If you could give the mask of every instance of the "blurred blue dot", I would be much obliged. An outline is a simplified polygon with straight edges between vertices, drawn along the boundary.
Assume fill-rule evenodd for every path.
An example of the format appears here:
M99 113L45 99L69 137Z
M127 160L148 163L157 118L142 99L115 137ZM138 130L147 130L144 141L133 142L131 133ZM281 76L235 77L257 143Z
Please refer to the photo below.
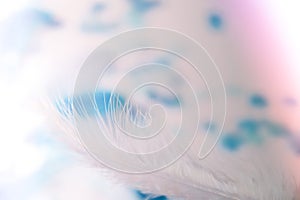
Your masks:
M259 121L257 121L253 119L244 119L239 122L238 127L240 129L244 132L248 134L256 134L258 131L260 125Z
M260 134L259 133L261 126L261 124L259 120L251 119L242 119L238 124L238 130L242 133L246 135L243 135L247 138L244 138L248 141L254 142L254 143L258 144L262 144L264 137Z
M223 135L222 140L222 146L226 149L230 151L235 151L239 149L243 142L241 137L235 134L230 134L232 133Z
M144 13L159 5L159 2L155 0L130 0L135 11L142 13Z
M266 107L268 103L267 102L267 101L263 96L258 94L255 94L251 96L250 99L250 103L253 107L262 108Z
M221 19L220 15L216 14L211 14L209 17L209 23L212 27L212 28L216 29L220 29L222 26L223 22L222 21L222 17Z
M148 92L147 90L148 97L153 100L157 101L169 107L177 107L181 104L180 103L176 96L172 95L168 96L164 96L156 93L155 91L149 90Z
M61 22L58 21L52 13L42 10L37 9L33 9L32 12L33 15L36 21L40 23L48 26L55 27L61 25Z
M205 131L209 131L209 133L212 133L216 131L217 129L217 125L215 123L211 122L205 122L203 125L203 130Z
M105 7L105 5L103 3L97 2L96 3L92 5L92 10L91 8L92 12L96 13L102 11Z

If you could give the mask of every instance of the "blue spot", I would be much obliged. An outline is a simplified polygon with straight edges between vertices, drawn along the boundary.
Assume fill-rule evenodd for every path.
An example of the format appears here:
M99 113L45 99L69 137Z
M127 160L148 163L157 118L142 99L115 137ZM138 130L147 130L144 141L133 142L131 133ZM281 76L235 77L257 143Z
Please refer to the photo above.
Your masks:
M50 13L46 11L35 9L31 11L33 12L32 13L34 18L36 22L49 26L54 27L59 26L61 23Z
M238 150L241 146L243 142L242 138L239 136L235 134L231 134L231 133L229 134L225 134L222 138L222 143L221 143L223 147L230 151L234 151Z
M93 13L97 13L104 10L105 6L103 3L98 2L96 3L92 6L91 10Z
M150 194L144 193L139 190L134 190L135 193L139 199L144 200L168 200L168 198L166 196L162 195L159 196L157 195Z
M257 133L257 132L259 128L259 122L252 119L244 119L246 120L241 120L239 124L238 125L239 128L247 132L248 133L252 134Z
M132 4L133 8L136 12L143 13L148 11L158 6L159 4L159 2L154 0L130 0L130 1Z
M222 18L217 14L211 14L209 17L209 23L212 27L212 28L216 29L220 29L222 27L223 21L222 23Z
M261 135L259 133L260 125L260 121L259 121L252 119L244 119L239 122L238 127L239 131L245 134L246 134L246 139L256 143L259 144L261 144L263 139Z
M281 125L267 120L263 120L261 123L263 127L267 130L268 133L274 136L282 136L290 134L290 133L285 127Z
M268 104L266 99L261 95L257 94L255 94L251 96L250 99L250 104L255 107L259 108L263 108L267 106L267 104Z
M172 97L161 97L160 101L165 105L171 107L175 107L179 106L179 102L178 99L174 96Z
M157 59L154 63L162 64L163 65L170 66L171 63L169 59L164 57Z
M159 98L157 93L152 90L148 90L150 91L147 91L148 97L153 100L157 100Z
M217 128L216 124L212 123L213 122L209 123L211 122L207 122L205 123L204 123L203 127L204 131L209 131L211 133L215 132Z
M129 19L131 24L136 27L143 26L143 15L147 12L158 6L160 3L159 1L155 0L129 0L129 3L130 1L132 7L132 11L129 14Z
M153 100L160 102L165 105L171 107L175 107L179 106L180 103L179 102L175 95L171 96L163 96L158 94L154 91L150 91L152 90L148 91L148 97L152 99Z

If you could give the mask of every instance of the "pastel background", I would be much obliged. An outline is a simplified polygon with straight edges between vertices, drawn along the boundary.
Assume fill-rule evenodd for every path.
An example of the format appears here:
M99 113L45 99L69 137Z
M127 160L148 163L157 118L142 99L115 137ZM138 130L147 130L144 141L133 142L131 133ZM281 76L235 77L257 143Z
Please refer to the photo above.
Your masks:
M266 114L270 120L261 125L272 129L272 133L289 132L285 135L280 137L288 147L286 151L290 158L288 165L297 173L299 165L300 145L300 66L300 38L299 12L300 4L296 0L242 1L235 0L225 1L203 1L196 6L187 1L179 1L173 2L156 0L98 1L87 0L73 1L43 0L38 1L20 0L3 0L0 4L0 109L0 199L9 200L95 199L111 200L116 199L126 199L130 200L147 198L147 196L136 190L106 177L103 171L95 168L86 163L62 141L56 139L56 135L62 132L51 129L46 115L40 111L40 103L49 92L55 94L57 87L60 93L68 93L72 87L73 80L81 65L91 51L107 39L123 31L145 26L153 26L174 29L201 41L217 62L226 78L227 86L233 97L238 94L255 109L269 108ZM243 144L236 138L225 137L220 141L225 150L235 151ZM240 76L232 63L228 61L232 56L237 63L244 65L246 76ZM248 128L253 121L241 120L240 126ZM66 80L66 73L71 79ZM165 200L165 196L157 197Z

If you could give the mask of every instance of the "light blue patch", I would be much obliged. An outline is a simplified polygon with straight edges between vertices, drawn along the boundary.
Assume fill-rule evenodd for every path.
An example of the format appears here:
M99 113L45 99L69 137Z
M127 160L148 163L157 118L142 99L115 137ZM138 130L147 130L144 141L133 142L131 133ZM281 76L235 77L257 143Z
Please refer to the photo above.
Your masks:
M47 158L46 162L42 165L40 169L35 172L32 177L37 185L35 185L37 188L42 185L45 184L49 183L49 180L62 170L67 167L74 164L74 160L72 156L72 153L67 151L66 149L61 149L54 147L53 147L48 151L52 153L47 154Z
M111 92L107 91L98 91L95 93L86 93L78 96L74 96L73 99L69 98L65 98L63 102L59 104L57 104L57 108L59 112L65 116L68 116L69 114L73 114L73 111L76 111L80 116L85 117L93 117L97 115L98 114L102 115L104 117L110 111L114 111L114 109L117 109L123 106L125 101L123 97L119 95L115 94L111 94Z
M163 104L169 107L178 107L180 105L178 99L175 97L161 97L160 100Z
M129 16L129 19L132 26L137 27L142 26L143 24L143 19L140 14L136 11L132 11Z
M143 15L149 11L157 7L160 3L159 1L155 0L129 0L130 3L132 8L131 12L129 14L129 20L132 26L137 27L143 26Z
M228 134L224 134L221 139L221 143L224 148L230 151L235 151L239 150L243 143L243 141L242 137L236 134L230 133Z
M238 128L250 134L254 134L258 132L259 126L259 121L257 121L253 119L243 119L245 120L241 120L238 125Z
M81 30L84 32L91 33L99 33L111 31L118 27L118 23L114 22L106 22L101 19L101 11L105 10L105 4L98 2L94 4L93 4L91 8L91 10L88 16L83 22L81 26Z
M134 10L140 13L144 13L156 7L160 4L159 1L153 0L129 0L131 3Z
M110 94L112 93L108 92L102 91L104 92L96 92L95 97L96 103L98 110L102 115L106 115L109 109L113 109L112 110L120 108L120 106L124 106L125 101L123 97L119 95L115 94Z
M255 94L251 96L250 99L250 105L257 108L264 108L268 105L267 101L263 96L258 94Z
M165 96L157 94L155 91L150 90L149 92L148 90L148 97L153 100L157 101L169 107L178 107L180 104L177 98L175 97L177 96Z
M154 91L153 90L149 90L148 92L147 90L148 97L153 100L157 100L159 98L158 94Z
M56 109L57 109L59 113L60 111L60 115L61 114L65 117L67 117L73 114L72 103L73 102L71 98L70 97L66 97L68 98L65 98L61 101L59 101L55 102Z
M105 4L98 2L96 2L96 3L92 5L91 12L94 13L98 13L104 10L105 8Z
M53 136L50 135L51 133L50 134L44 130L37 130L33 136L29 138L29 142L30 142L39 147L46 147L48 148L59 147L60 145L59 141L54 140Z
M239 87L231 85L227 86L226 87L226 91L228 95L229 96L233 96L235 97L240 96L244 94L244 91Z
M49 12L42 10L37 9L33 9L31 12L32 15L34 20L38 23L53 27L56 27L62 24L58 21L54 16L54 15Z
M203 127L204 131L208 131L208 133L214 133L217 129L217 125L216 124L211 122L212 123L209 122L207 122L203 124Z
M261 123L262 127L264 127L270 135L275 136L284 136L290 134L289 130L287 129L283 126L279 124L272 122L268 120L263 120Z
M162 65L170 66L171 64L171 63L170 59L166 58L167 57L163 57L158 59L153 63L163 64Z
M13 54L20 55L28 50L27 48L31 38L34 37L34 33L40 28L45 26L55 28L59 27L61 24L52 14L46 11L35 9L27 9L22 11L18 12L10 17L6 20L1 23L0 32L0 52L12 52ZM10 64L8 66L12 73L13 73L20 68L20 64L16 64L16 66Z
M74 111L76 111L79 115L84 117L89 116L95 116L97 113L97 108L94 101L94 96L91 94L82 94L84 95L77 96L73 98L73 105Z
M248 141L253 142L257 144L261 144L263 142L263 138L262 135L259 134L261 124L259 123L261 122L253 119L242 119L238 124L238 131L244 134L245 139Z

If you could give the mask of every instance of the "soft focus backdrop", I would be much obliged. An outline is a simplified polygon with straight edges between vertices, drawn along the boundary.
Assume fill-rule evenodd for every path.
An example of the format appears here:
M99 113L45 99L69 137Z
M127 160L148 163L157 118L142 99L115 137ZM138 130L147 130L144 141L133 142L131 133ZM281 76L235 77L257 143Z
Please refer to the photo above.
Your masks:
M49 82L53 82L57 77L53 75L70 73L70 76L77 72L69 69L78 68L89 53L106 39L122 31L143 26L143 18L149 9L159 5L159 1L134 0L122 1L96 1L90 0L70 1L48 0L33 1L27 0L1 0L0 5L0 141L0 200L63 200L67 199L78 200L86 199L91 200L101 199L105 200L122 199L134 200L141 198L133 190L108 179L99 171L84 163L62 143L53 138L53 133L49 128L46 118L40 113L38 103L43 90L47 88ZM270 18L281 39L282 46L293 69L295 79L300 76L300 64L299 60L300 44L300 27L299 23L300 15L300 2L296 0L268 0L261 4L261 8ZM218 26L218 19L215 19L214 24ZM72 56L76 51L76 57Z

